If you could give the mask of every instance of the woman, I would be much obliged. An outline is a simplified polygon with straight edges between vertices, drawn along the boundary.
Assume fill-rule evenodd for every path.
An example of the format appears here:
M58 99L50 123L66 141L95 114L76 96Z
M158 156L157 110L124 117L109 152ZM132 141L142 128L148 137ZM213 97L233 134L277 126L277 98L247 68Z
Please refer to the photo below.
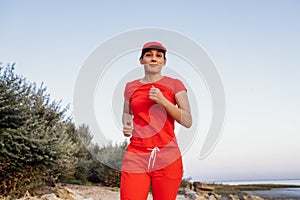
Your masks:
M139 60L140 64L144 66L144 77L138 80L131 81L126 84L124 95L123 124L123 134L127 137L131 137L126 153L123 159L121 179L121 200L146 200L151 186L154 200L175 200L181 181L183 172L181 155L179 150L174 132L174 122L176 121L188 129L192 124L192 120L189 103L185 87L181 81L162 75L161 72L167 61L166 56L167 49L159 42L148 42L143 46L141 56Z

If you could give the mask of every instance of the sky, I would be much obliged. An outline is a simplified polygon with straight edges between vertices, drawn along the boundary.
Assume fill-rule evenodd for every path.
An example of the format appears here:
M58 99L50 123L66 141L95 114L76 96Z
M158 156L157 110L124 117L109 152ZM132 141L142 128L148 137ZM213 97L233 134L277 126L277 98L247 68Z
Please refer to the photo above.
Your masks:
M184 165L184 176L203 181L256 180L279 179L300 179L300 116L300 63L299 59L300 51L300 2L296 0L253 0L239 1L235 0L221 1L216 0L210 1L127 1L46 1L30 0L26 1L0 0L0 63L16 63L16 72L24 76L31 82L44 83L53 100L62 100L62 106L70 105L70 113L73 114L73 97L77 79L85 62L94 50L106 41L127 31L152 27L176 31L188 37L201 46L213 61L223 83L226 100L226 114L221 136L210 154L202 160L198 156L213 113L209 93L201 77L195 77L191 65L170 52L166 73L170 71L184 78L185 83L189 84L189 95L195 94L198 106L196 110L199 119L193 119L200 128L183 157ZM103 86L116 86L124 74L138 66L138 52L134 51L123 56L111 63L105 75L98 81L95 96L95 111L98 122L105 132L116 131L121 135L119 118L108 114L104 115L99 110L109 108L111 98L102 98L102 96L111 96L111 88ZM124 64L128 69L122 72ZM111 140L116 137L108 134ZM106 123L105 119L114 119Z

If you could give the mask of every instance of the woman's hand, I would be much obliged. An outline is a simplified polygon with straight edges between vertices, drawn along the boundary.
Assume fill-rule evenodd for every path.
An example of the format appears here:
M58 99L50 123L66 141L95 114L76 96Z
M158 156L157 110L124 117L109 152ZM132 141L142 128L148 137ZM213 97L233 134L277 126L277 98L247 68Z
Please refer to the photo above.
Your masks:
M132 126L132 122L125 122L127 123L123 125L123 133L125 137L131 137L133 129Z
M149 98L154 101L154 102L158 104L163 105L167 102L165 101L168 101L164 96L160 90L159 88L155 88L152 84L152 86L149 91Z
M126 137L130 137L132 135L133 127L133 122L132 115L129 113L131 113L130 104L128 101L125 101L124 103L123 116L122 114L123 131L123 135Z

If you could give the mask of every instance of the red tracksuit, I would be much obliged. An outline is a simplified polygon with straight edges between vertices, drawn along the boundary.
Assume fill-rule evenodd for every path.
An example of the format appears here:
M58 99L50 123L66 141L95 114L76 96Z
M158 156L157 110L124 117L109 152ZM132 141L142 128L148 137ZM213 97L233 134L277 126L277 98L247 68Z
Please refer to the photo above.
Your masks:
M182 82L176 79L165 76L157 82L146 84L142 83L138 80L127 83L124 94L125 101L129 101L132 111L134 128L131 139L122 163L121 188L121 200L146 200L150 189L150 185L152 185L152 192L154 200L175 200L181 181L183 172L181 154L179 150L174 132L174 124L175 120L166 112L165 108L149 99L149 91L152 86L159 88L162 93L172 104L176 105L175 93L186 89Z

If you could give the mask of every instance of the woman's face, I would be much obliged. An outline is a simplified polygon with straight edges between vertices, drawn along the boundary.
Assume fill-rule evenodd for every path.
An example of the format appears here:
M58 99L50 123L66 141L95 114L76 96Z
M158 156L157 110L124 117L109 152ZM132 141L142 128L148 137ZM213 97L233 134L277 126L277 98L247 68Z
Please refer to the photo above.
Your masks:
M148 50L150 51L146 52L142 58L140 58L140 64L144 65L144 68L146 72L151 73L160 73L162 69L162 67L166 64L166 60L164 57L164 53L157 50Z

